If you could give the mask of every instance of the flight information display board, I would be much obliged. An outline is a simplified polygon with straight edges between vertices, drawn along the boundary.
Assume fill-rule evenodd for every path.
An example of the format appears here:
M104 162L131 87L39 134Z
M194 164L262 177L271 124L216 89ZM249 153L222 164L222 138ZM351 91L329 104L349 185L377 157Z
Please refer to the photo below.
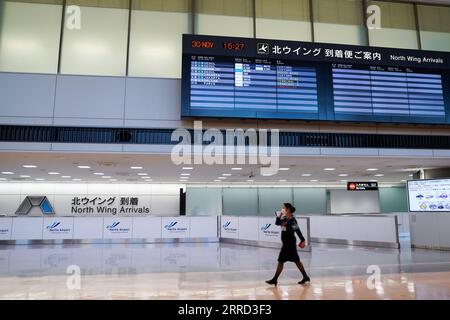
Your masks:
M183 35L182 108L182 117L212 117L357 121L384 122L431 123L439 124L450 123L449 91L449 53L436 52L302 42L193 35Z
M408 196L409 211L414 212L450 212L450 179L431 179L429 180L411 180L407 182Z

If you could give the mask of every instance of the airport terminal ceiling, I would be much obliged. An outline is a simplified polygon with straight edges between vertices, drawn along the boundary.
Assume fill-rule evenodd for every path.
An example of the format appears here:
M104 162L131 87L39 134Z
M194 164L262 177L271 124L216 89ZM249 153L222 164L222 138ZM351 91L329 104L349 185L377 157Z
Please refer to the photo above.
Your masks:
M315 186L327 185L341 187L346 187L346 181L365 181L376 180L381 185L404 185L407 180L413 179L412 175L421 169L430 169L448 166L448 158L404 157L345 157L280 156L280 171L272 176L260 176L260 165L239 164L229 165L173 165L170 155L154 154L74 153L1 152L0 157L2 168L1 182L54 182L75 183L80 182L105 183L144 183L209 184L218 185L225 184L241 184L250 185L254 184L283 185L289 184ZM220 183L216 182L221 177Z

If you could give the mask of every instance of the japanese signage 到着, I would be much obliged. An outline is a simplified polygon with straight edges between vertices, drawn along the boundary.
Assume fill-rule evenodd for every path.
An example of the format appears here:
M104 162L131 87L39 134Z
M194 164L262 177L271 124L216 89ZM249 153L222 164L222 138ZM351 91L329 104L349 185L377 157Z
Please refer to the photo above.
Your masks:
M150 209L148 204L142 204L139 197L129 196L113 196L110 195L106 196L76 196L71 199L71 214L78 215L91 214L118 215L116 214L125 215L134 215L132 214L141 215L145 215L150 214Z
M417 123L450 123L449 91L449 53L441 52L317 43L259 39L236 38L196 35L183 35L182 109L182 117L219 117L285 119L360 121Z

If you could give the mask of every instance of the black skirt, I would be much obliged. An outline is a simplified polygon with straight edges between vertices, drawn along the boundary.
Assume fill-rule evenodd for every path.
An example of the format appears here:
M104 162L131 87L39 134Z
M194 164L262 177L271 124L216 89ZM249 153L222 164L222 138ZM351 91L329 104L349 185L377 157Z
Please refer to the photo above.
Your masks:
M283 263L288 261L292 262L296 262L300 261L299 255L298 255L295 236L290 239L282 239L283 244L279 254L278 261L279 262Z

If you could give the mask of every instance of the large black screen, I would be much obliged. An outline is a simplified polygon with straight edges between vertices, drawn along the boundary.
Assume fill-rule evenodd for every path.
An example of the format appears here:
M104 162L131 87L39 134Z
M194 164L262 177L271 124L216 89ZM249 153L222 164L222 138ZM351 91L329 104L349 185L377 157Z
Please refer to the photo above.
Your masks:
M367 47L362 47L272 40L184 35L183 41L182 108L182 117L223 117L246 118L324 120L393 122L428 123L450 123L449 100L449 70L448 53Z

